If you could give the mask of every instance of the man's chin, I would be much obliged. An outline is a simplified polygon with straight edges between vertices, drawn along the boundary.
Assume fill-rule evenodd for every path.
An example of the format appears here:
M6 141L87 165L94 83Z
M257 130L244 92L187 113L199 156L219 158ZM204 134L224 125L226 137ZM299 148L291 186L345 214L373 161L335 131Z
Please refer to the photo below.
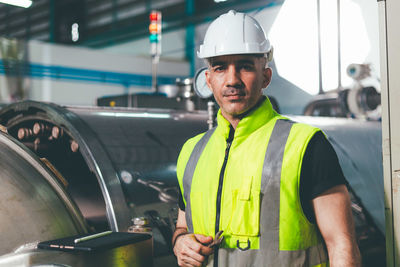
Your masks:
M257 106L258 106L257 103L253 105L250 106L243 103L236 103L228 106L228 109L225 110L228 115L235 118L243 118Z
M242 107L236 107L232 109L228 110L228 113L233 117L240 117L244 114L249 110L249 108L244 106L240 106Z

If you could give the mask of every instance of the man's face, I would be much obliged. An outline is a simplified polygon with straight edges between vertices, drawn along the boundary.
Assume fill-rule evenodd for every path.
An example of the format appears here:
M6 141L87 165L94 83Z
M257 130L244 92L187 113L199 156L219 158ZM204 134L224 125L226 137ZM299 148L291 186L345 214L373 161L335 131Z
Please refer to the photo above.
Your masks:
M206 73L206 78L207 84L213 92L215 98L221 109L222 115L227 119L236 118L254 106L258 101L262 95L262 89L267 87L271 78L271 69L265 67L267 60L263 57L259 57L251 55L229 55L216 57L211 59L209 69Z

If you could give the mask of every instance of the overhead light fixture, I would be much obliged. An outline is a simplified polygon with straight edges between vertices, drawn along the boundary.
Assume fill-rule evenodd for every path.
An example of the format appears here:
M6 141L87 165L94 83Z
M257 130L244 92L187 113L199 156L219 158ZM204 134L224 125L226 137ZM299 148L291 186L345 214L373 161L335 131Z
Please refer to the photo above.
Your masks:
M77 23L73 23L71 27L71 34L72 40L73 42L77 42L79 39L79 25Z
M214 0L215 3L226 2L228 0Z
M30 0L0 0L0 3L2 3L16 6L25 8L29 8L32 4L32 1Z

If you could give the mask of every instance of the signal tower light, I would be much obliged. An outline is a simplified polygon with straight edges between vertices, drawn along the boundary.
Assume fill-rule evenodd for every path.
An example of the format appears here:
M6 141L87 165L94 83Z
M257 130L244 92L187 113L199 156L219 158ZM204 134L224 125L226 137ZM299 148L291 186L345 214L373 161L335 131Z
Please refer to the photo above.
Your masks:
M159 56L161 53L161 42L160 44L161 38L162 23L161 21L162 15L160 11L156 11L154 9L150 14L149 19L150 17L150 21L149 30L150 34L149 38L151 45L151 52L152 56Z

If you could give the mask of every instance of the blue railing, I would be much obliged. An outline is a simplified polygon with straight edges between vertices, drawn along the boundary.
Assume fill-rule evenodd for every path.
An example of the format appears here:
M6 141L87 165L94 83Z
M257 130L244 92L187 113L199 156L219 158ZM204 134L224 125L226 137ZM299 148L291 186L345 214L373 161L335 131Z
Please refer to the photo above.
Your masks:
M8 70L6 70L7 63L0 59L0 74L16 75L17 74L39 79L47 78L57 80L66 80L80 82L89 82L98 83L117 84L126 87L133 86L148 87L150 88L152 84L152 79L151 75L127 73L104 71L86 69L52 65L46 65L31 63L22 64L24 63L14 64L9 62L16 67ZM177 76L157 76L157 84L175 84Z

